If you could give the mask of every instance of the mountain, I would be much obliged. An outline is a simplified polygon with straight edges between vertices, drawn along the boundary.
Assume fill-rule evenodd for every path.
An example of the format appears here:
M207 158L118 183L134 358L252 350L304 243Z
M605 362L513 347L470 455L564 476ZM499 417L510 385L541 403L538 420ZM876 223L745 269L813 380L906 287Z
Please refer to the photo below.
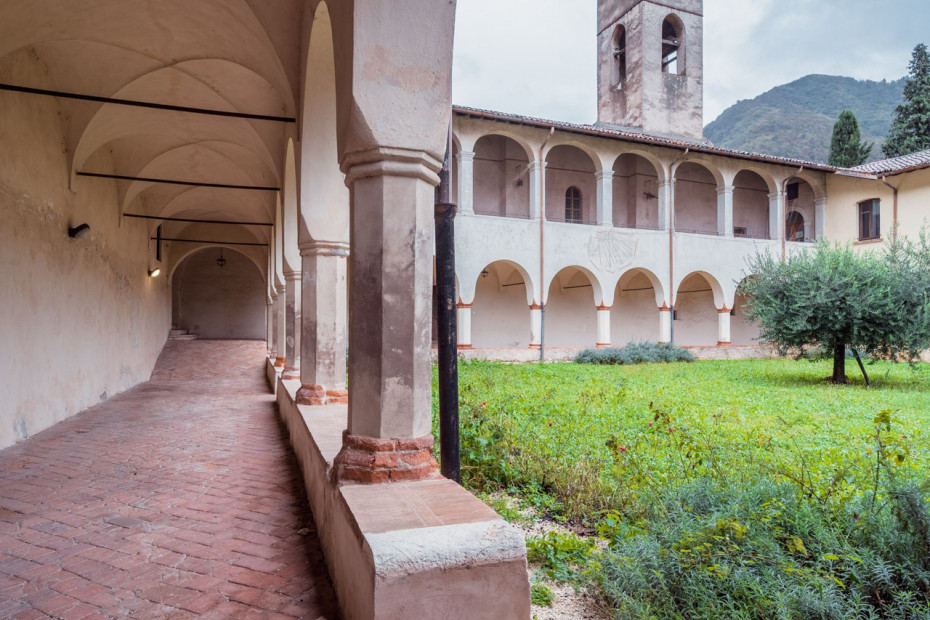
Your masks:
M715 120L705 127L704 134L715 146L817 162L827 162L833 126L843 109L851 109L857 117L864 141L875 143L869 161L882 159L881 144L889 130L895 107L902 102L905 77L892 82L878 82L837 76L809 75L788 84L779 86L751 100L742 100L727 109Z

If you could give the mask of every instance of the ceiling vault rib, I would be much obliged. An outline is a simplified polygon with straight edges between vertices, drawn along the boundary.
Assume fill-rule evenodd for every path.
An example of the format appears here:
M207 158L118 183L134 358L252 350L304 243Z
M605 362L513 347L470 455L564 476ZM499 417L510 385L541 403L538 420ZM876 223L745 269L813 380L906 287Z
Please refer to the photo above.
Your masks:
M43 89L0 83L0 90L55 97L74 99L80 100L169 111L245 119L290 123L296 122L296 117L291 117L245 113L165 104L83 94Z
M199 223L224 224L248 226L258 226L273 227L274 223L262 222L245 222L225 220L194 219L157 216L138 214L124 213L123 216L128 217L144 219L168 221L178 222Z
M268 247L269 243L239 242L220 241L212 240L186 239L177 238L155 237L154 236L149 239L154 240L177 242L200 243L223 245L255 246Z
M123 180L134 181L202 187L225 189L249 190L262 191L280 191L280 187L266 186L238 185L166 179L142 177L91 172L80 171L75 174L82 176Z

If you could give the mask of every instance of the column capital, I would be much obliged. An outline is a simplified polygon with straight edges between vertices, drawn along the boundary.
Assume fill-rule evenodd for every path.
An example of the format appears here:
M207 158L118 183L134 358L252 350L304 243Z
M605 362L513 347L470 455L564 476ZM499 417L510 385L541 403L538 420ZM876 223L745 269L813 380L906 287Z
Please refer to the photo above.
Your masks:
M614 176L613 170L599 170L595 172L595 177L596 181L608 180L612 180Z
M350 186L358 179L385 176L406 177L417 178L435 186L439 181L438 173L443 163L430 154L424 151L390 147L377 147L347 154L339 164L346 176L346 184Z
M781 195L781 191L777 191L767 194L768 199L771 201L775 201L779 199Z
M302 275L301 271L288 270L284 271L284 281L292 281L299 280Z
M474 160L475 155L475 151L460 151L454 154L455 159L461 162L469 162Z
M310 256L329 256L348 257L350 246L349 242L335 241L312 240L300 243L298 247L302 258Z
M734 189L734 185L724 184L726 185L716 187L717 195L720 196L729 193L733 193Z

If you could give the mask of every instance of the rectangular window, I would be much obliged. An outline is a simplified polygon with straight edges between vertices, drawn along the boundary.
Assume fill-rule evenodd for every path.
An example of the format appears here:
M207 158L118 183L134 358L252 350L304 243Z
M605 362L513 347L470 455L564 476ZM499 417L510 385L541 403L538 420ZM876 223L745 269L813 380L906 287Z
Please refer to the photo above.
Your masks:
M863 201L859 203L859 239L863 240L880 239L880 200L876 199Z

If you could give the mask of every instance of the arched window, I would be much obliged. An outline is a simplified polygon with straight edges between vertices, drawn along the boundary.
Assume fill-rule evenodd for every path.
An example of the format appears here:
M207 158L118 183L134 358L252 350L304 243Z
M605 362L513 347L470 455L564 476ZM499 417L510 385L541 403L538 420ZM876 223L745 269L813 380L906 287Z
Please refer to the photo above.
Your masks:
M805 241L805 224L803 216L799 213L795 211L791 211L786 218L785 229L786 241L792 241L801 242Z
M576 186L571 186L566 190L565 199L565 220L568 222L580 223L582 219L582 199L580 190Z
M617 27L614 38L615 75L617 79L617 84L622 85L626 78L626 34L625 29L622 25Z
M859 223L859 240L879 239L881 235L880 230L880 199L870 199L858 203Z
M681 35L680 28L670 16L665 19L662 26L662 51L661 64L662 72L674 75L680 75L679 66L679 54L681 46Z

